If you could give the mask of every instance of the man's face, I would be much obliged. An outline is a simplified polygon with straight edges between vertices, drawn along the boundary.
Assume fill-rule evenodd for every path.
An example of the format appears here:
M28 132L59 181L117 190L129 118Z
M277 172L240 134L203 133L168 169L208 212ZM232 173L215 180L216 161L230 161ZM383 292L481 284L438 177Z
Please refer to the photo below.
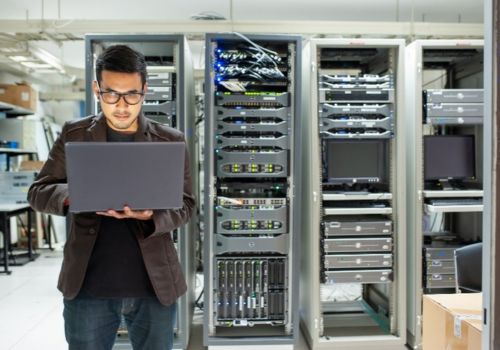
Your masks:
M94 92L99 100L102 111L106 119L108 126L115 130L124 132L129 131L136 131L138 127L138 123L137 119L141 109L143 98L136 104L130 104L126 102L124 96L121 96L119 100L115 103L106 103L106 99L99 95L99 91L103 92L128 93L146 93L147 85L146 83L143 90L140 73L125 73L103 70L101 76L101 81L99 85L95 80L93 86ZM129 101L133 100L131 97Z

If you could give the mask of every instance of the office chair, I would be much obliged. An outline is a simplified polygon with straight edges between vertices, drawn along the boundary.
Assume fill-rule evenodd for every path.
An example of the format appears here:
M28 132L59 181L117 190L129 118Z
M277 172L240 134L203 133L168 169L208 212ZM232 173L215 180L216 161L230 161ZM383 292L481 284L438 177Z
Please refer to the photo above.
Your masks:
M456 288L456 293L465 292L482 292L482 243L475 243L456 249L454 254L455 256L455 266Z

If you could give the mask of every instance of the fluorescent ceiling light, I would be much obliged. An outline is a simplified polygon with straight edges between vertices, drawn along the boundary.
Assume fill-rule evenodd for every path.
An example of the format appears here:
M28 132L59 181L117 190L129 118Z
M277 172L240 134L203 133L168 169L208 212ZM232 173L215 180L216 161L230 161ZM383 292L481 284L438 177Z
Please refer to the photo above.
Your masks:
M19 56L15 55L17 56L8 56L10 59L16 62L19 62L28 61L28 57L24 56Z
M2 47L1 46L0 51L9 54L7 53L17 54L21 54L20 49L15 47Z
M31 51L33 55L41 61L45 62L46 63L52 67L63 73L65 72L64 66L63 65L59 58L56 57L47 51L43 49L36 47L31 47Z
M46 69L50 68L54 69L55 68L51 65L47 63L33 62L21 62L21 64L27 67L35 69Z
M22 47L0 47L0 59L5 58L5 63L15 69L27 74L39 74L48 75L59 74L66 76L70 79L75 79L72 75L66 73L65 68L60 59L47 51L38 47L31 45L25 45Z
M40 69L37 68L34 72L36 74L53 74L57 72L56 70L52 68L48 68Z

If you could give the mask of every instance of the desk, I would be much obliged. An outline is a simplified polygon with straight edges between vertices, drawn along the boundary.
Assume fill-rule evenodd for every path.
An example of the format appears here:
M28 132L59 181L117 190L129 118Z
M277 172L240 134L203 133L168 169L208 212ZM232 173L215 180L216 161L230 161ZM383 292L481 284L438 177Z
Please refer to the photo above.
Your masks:
M0 204L0 229L3 233L3 258L4 270L0 272L3 273L10 274L9 265L10 232L10 218L24 213L28 213L28 221L27 225L28 235L28 256L29 260L33 260L32 241L31 228L32 230L32 210L29 204Z

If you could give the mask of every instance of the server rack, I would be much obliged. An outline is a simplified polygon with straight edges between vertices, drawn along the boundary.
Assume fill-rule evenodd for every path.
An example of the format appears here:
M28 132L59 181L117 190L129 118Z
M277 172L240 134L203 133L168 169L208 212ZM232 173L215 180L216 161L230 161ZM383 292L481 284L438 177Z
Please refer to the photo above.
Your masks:
M121 35L94 34L85 36L86 62L86 110L87 114L99 113L99 107L92 91L92 82L95 78L95 62L98 55L108 46L119 44L128 45L145 55L148 69L148 93L143 104L142 111L146 117L182 131L185 135L190 156L192 181L193 188L197 188L198 178L198 164L194 133L194 85L191 53L186 38L182 35ZM194 244L197 233L197 215L195 212L189 223L172 233L188 288L187 293L178 300L177 319L175 330L174 349L186 349L188 345L194 308L194 293L195 281L194 258Z
M499 348L500 340L493 334L498 334L500 313L498 311L497 295L498 287L498 269L494 268L497 261L498 241L495 237L498 217L498 207L493 205L497 193L498 175L492 170L497 168L498 160L498 152L493 151L498 148L498 143L495 139L498 132L498 84L495 75L490 73L498 70L498 58L497 53L499 40L498 31L499 24L496 20L498 9L498 4L490 0L486 0L484 7L485 18L484 51L484 64L486 73L484 77L485 100L484 141L484 189L483 234L483 241L489 243L489 249L483 249L483 310L485 317L482 332L482 349Z
M204 343L211 348L230 346L254 346L265 345L265 349L293 347L298 334L298 224L301 216L299 187L296 183L300 177L300 137L298 117L300 109L301 65L301 39L295 36L244 35L234 33L230 34L206 34L205 111L206 115L205 130L205 259Z
M405 298L406 294L405 275L406 269L405 252L406 242L405 201L404 128L402 115L403 97L403 63L404 41L388 39L313 39L305 45L304 57L310 57L304 64L304 89L311 92L310 105L305 106L302 114L303 134L303 167L308 170L302 176L303 197L302 206L303 219L301 246L302 251L301 276L301 325L311 349L404 349L406 334ZM358 173L356 180L325 166L334 165L339 168L367 161L353 156L354 147L364 147L361 153L374 151L366 145L373 145L385 168L385 181L377 175ZM352 167L346 173L358 171ZM334 157L348 155L342 159Z
M422 348L422 296L428 293L454 293L456 286L455 277L454 250L458 247L482 239L483 186L483 40L417 40L406 47L406 90L407 146L408 241L407 262L408 318L408 344L415 349ZM445 136L462 138L468 134L474 141L475 175L458 184L448 184L446 180L439 183L427 180L429 175L429 158L425 151L428 144L427 137Z

